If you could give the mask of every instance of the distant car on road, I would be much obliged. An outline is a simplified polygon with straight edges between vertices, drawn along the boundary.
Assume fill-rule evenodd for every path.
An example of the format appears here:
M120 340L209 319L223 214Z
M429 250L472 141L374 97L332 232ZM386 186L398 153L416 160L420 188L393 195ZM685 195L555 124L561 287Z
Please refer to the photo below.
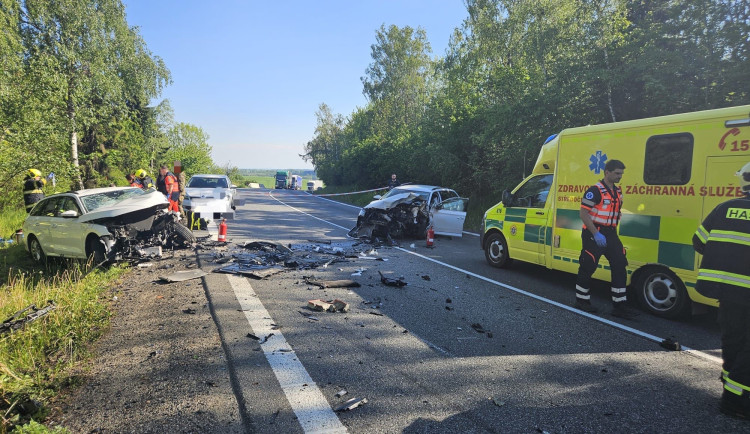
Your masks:
M241 205L237 199L236 185L231 184L229 177L225 175L205 174L196 174L191 176L186 185L185 190L185 197L183 203L183 207L186 212L191 211L197 214L201 218L215 221L224 218L232 220L234 217L236 205Z
M24 245L35 262L45 262L46 256L83 259L92 257L96 263L142 256L144 247L166 245L172 242L186 243L195 242L195 238L187 228L179 224L173 215L166 212L168 202L163 194L153 189L147 190L131 187L108 187L67 192L46 197L37 203L23 223Z
M422 185L403 185L394 188L382 196L378 195L374 196L374 200L363 208L359 214L356 227L348 234L354 237L383 237L400 238L406 236L421 238L425 236L428 228L432 226L435 234L462 237L463 227L466 216L467 198L461 198L454 190L438 186Z

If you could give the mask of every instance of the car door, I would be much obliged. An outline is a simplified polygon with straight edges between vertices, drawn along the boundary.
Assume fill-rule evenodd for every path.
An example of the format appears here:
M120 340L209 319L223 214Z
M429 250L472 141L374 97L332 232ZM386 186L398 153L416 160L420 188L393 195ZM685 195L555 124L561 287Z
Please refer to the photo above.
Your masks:
M85 257L85 241L84 224L80 223L78 218L81 214L81 210L74 198L70 196L62 196L56 205L55 214L51 227L50 239L55 247L57 254L68 257ZM67 211L75 211L77 217L63 217L62 214Z
M56 222L55 213L60 201L60 197L51 197L42 200L34 208L28 218L27 227L28 225L26 237L32 236L37 238L45 254L50 255L58 255L54 242L52 238L54 230L53 226Z
M506 206L506 212L507 238L509 249L513 256L524 261L543 265L545 261L544 246L550 242L547 235L549 209L546 205L553 178L553 174L545 174L530 178L512 194L512 203Z
M437 204L432 210L432 223L435 234L462 237L464 223L466 216L467 198L451 197Z

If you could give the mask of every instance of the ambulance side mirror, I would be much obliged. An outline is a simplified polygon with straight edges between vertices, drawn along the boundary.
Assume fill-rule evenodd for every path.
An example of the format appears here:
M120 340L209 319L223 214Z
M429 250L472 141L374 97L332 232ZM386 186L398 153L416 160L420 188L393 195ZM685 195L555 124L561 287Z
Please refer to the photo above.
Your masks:
M504 190L502 194L502 198L501 200L503 204L505 207L509 207L511 205L512 201L512 197L511 193L507 190Z

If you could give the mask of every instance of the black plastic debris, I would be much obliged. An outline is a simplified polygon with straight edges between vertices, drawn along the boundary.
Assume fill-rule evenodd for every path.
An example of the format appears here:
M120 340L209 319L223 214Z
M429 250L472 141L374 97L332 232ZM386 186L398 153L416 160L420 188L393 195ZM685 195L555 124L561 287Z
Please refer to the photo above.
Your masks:
M471 326L473 329L479 333L483 333L482 334L486 333L486 332L485 328L484 330L481 324L477 323L473 323Z
M680 351L681 349L681 345L676 341L671 340L673 339L667 338L660 342L660 346L663 348L673 351Z
M403 277L399 277L398 279L389 278L384 276L382 272L378 271L381 277L381 283L385 284L386 286L401 287L406 286L408 282L405 282Z
M360 285L357 281L347 279L343 280L335 280L325 281L313 280L308 277L305 277L304 280L306 284L317 286L320 288L329 288L352 287L360 287Z
M13 330L17 330L21 328L26 324L34 321L48 314L57 307L53 300L48 300L48 304L42 308L37 308L36 305L32 304L21 310L16 312L10 317L2 322L0 326L0 334Z

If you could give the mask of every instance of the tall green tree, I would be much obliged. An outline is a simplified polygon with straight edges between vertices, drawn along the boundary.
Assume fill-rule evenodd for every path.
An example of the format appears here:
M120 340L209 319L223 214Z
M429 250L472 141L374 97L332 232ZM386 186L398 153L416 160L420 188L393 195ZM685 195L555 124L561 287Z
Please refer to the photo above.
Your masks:
M187 176L197 173L211 173L214 167L213 161L211 157L212 148L208 143L209 136L200 127L186 123L176 123L168 132L166 136L169 146L168 150L160 158L159 165L163 164L171 167L173 161L177 160L181 161L183 169Z
M54 110L49 115L64 119L65 131L69 138L70 159L78 186L84 188L79 170L79 138L82 132L94 135L92 128L103 119L123 118L130 109L145 107L150 99L158 95L163 87L170 82L169 71L161 60L149 52L137 29L129 27L125 18L124 8L120 0L62 0L51 2L44 0L9 0L18 4L20 31L24 43L29 71L43 71L49 79L46 84L56 95Z

